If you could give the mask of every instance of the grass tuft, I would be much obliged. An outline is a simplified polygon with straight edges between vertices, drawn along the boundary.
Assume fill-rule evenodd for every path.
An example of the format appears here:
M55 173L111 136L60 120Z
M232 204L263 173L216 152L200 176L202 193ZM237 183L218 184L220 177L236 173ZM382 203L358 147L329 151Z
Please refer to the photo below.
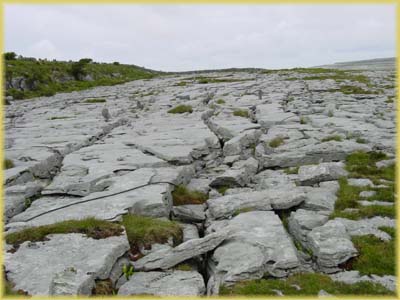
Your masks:
M179 244L182 239L182 230L180 226L175 222L167 220L154 219L154 218L142 216L128 214L123 216L122 224L125 228L128 238L131 247L145 246L150 245L154 243L166 243L169 238L173 238L174 244Z
M290 167L292 168L287 168L283 170L286 174L290 175L291 174L298 174L299 168L300 167Z
M296 274L289 277L286 280L282 279L261 279L239 282L230 287L222 286L220 289L220 295L227 295L231 296L238 295L257 295L268 296L266 295L276 296L276 290L282 291L283 295L307 296L318 295L319 291L323 289L330 294L337 295L391 295L395 294L382 286L383 285L367 282L361 282L353 284L347 284L333 281L328 275L315 273L305 273L301 274ZM300 286L300 291L294 286Z
M340 141L342 141L342 137L338 135L331 135L333 136L328 136L322 139L321 142L336 141L342 142Z
M65 221L49 225L28 228L18 232L10 233L5 236L5 241L9 244L13 245L17 247L25 241L31 241L33 242L46 240L46 236L50 234L82 233L94 239L103 239L112 236L116 236L122 234L123 228L118 224L92 218L87 218L80 220L73 220Z
M4 159L4 169L10 169L14 167L15 166L12 160L8 159Z
M245 118L249 118L249 114L247 110L242 110L238 109L239 110L235 110L233 113L234 116L244 117Z
M172 193L173 200L173 204L174 206L191 204L202 204L208 199L207 195L199 191L193 191L188 189L184 186L182 185L178 185Z
M86 99L85 102L88 103L104 103L107 101L103 98L92 98L90 99Z
M280 137L277 137L273 139L269 142L269 146L273 148L276 148L282 145L283 143L284 145L284 138Z
M215 102L218 104L225 104L226 103L223 99L219 99Z
M169 110L168 109L168 113L175 114L192 113L193 111L193 110L192 106L188 105L179 105Z

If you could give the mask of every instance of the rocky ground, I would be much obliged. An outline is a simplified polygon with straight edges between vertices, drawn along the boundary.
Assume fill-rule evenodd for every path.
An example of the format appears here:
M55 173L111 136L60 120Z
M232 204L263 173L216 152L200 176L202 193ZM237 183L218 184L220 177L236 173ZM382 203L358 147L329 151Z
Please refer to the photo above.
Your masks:
M394 69L370 70L359 71L312 69L242 72L217 72L198 75L172 75L24 101L16 101L6 107L5 134L5 208L4 212L6 236L4 267L9 289L32 295L103 294L133 295L138 294L167 295L264 294L390 294L395 292L394 253L394 232L395 82Z

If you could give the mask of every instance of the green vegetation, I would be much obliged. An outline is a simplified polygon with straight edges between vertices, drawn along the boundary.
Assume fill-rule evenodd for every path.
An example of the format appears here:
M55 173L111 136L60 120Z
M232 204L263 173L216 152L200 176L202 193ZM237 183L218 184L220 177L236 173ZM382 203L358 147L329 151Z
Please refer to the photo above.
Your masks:
M193 110L192 106L188 105L179 105L169 110L168 109L168 113L174 114L191 113L193 112Z
M178 265L174 268L177 270L184 271L193 271L193 267L191 265L184 263L182 263Z
M288 295L303 296L318 295L320 290L325 290L327 293L335 295L391 295L395 294L381 285L368 282L361 282L353 284L347 284L333 281L328 275L313 273L304 273L290 276L286 280L280 279L260 279L240 282L231 287L222 286L220 290L220 295L227 295L231 296L238 295L257 295L268 296L266 295L276 296L276 290L282 291L285 296ZM300 286L300 291L295 287Z
M337 89L332 89L327 91L332 92L340 92L347 95L354 94L376 94L379 92L368 90L364 90L363 88L356 86L348 85L344 85Z
M225 186L219 186L217 189L217 190L221 195L225 195L225 192L231 187L227 185L223 185Z
M103 280L96 280L94 288L92 290L92 295L111 295L115 293L116 291L113 287L112 281L109 279L105 279Z
M393 103L394 102L396 97L394 96L388 96L386 101L384 102L389 103Z
M249 118L249 114L248 110L236 109L238 110L233 111L233 115L236 116L247 118Z
M53 224L36 227L28 228L18 232L10 233L5 236L5 241L9 244L14 245L14 247L18 247L22 243L26 241L32 241L32 242L45 240L46 236L50 234L82 233L94 239L101 239L113 236L119 235L123 232L123 228L118 224L92 218L88 218L80 220L73 220L65 221Z
M125 276L128 281L129 279L133 274L134 272L134 266L132 265L124 265L122 269L122 272Z
M182 86L180 87L185 86L187 85L187 82L185 81L181 81L177 83L173 86Z
M232 216L236 216L242 213L250 212L255 210L254 208L246 207L244 208L243 208L235 210L235 211Z
M17 58L17 54L14 52L7 52L3 54L4 58L6 61L15 60Z
M226 103L223 99L219 99L215 102L218 104L225 104Z
M338 135L331 135L333 136L329 136L322 139L321 142L336 141L340 141L338 142L342 141L342 137Z
M197 204L201 204L205 202L208 198L209 197L205 194L199 191L193 191L188 189L184 186L182 185L178 185L172 193L173 201L173 205L178 206L178 205Z
M334 115L333 111L331 109L328 113L328 117L333 117Z
M303 116L301 116L300 119L300 124L307 124L308 122L308 118L307 118Z
M180 226L176 223L171 221L165 220L161 220L143 216L133 215L128 214L123 216L122 224L125 228L128 238L131 247L143 246L150 245L154 243L166 243L169 238L173 238L174 243L177 244L181 242L182 238L182 230Z
M339 178L339 184L340 188L337 194L337 199L334 212L330 218L341 217L348 218L354 220L376 216L382 216L395 217L395 206L382 206L378 205L362 206L357 202L360 200L377 200L391 202L395 201L394 193L395 189L394 184L395 168L394 164L383 168L377 168L375 164L379 161L387 158L386 154L379 152L356 152L349 155L346 160L346 169L349 173L349 177L370 179L375 184L379 184L381 179L390 181L384 185L388 188L364 187L350 186L346 178ZM363 199L359 196L360 192L365 190L376 191L375 195L369 198ZM357 209L354 211L343 211L346 209Z
M10 169L14 167L14 164L12 160L8 159L4 159L4 169Z
M368 141L367 140L360 137L359 136L356 140L356 142L362 144L366 144Z
M291 174L298 174L299 168L300 167L290 167L292 168L287 168L283 170L286 174L290 175Z
M392 236L392 240L385 242L372 235L360 236L356 236L352 238L352 241L359 254L351 263L351 269L359 271L361 275L369 275L374 274L382 276L385 275L395 275L396 261L394 228L382 227L380 229L384 230Z
M114 64L92 62L91 59L82 59L77 62L55 61L18 57L6 54L5 75L6 82L11 83L12 79L19 78L24 78L28 89L23 91L15 88L7 89L6 96L12 96L16 99L24 99L43 96L51 96L58 92L67 92L78 91L98 86L103 86L119 84L129 81L140 79L151 78L159 74L153 71L142 68L134 65Z
M273 139L269 142L269 146L273 148L276 148L282 145L283 143L284 145L284 138L280 137L277 137Z
M239 82L252 80L254 79L242 79L224 78L205 77L200 76L202 77L197 77L197 81L199 84L218 83L224 83Z
M85 102L88 103L105 103L106 101L105 99L101 98L93 98L89 99L86 99Z

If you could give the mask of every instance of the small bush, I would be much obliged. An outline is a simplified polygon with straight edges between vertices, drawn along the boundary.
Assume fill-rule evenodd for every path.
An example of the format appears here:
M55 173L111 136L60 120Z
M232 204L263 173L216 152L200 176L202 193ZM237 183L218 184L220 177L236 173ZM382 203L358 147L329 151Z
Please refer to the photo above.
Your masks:
M119 224L111 223L106 221L93 218L87 218L80 220L73 220L65 221L53 224L36 227L28 228L18 232L10 233L5 236L5 241L9 244L17 246L26 241L32 241L32 242L45 240L46 236L50 234L82 233L94 239L101 239L113 236L119 235L123 232L123 228Z
M178 206L176 205L197 204L201 204L205 202L208 198L209 197L205 194L199 191L192 191L188 189L184 186L182 185L178 185L172 193L173 199L173 205Z
M234 116L244 117L245 118L249 118L249 114L247 110L235 110L233 113Z
M280 137L277 137L273 139L269 142L269 146L273 148L276 148L282 145L283 143L284 145L284 138Z
M15 60L17 58L17 54L14 52L8 52L4 53L4 59L7 60Z
M215 102L218 104L225 104L226 103L223 99L219 99Z
M338 135L331 135L333 136L329 136L322 139L321 142L336 141L340 142L342 141L342 137Z
M86 103L105 103L106 101L105 99L101 98L93 98L85 100Z
M182 230L180 226L176 223L168 220L161 220L143 216L133 215L128 214L123 216L122 224L125 228L128 238L131 247L145 246L150 245L154 243L166 243L169 238L173 238L175 244L181 243L182 237Z
M4 159L4 169L10 169L14 167L14 164L12 160L8 159Z
M92 290L92 295L111 295L116 292L115 291L113 287L112 281L110 279L107 279L103 280L96 280L95 285Z
M169 110L168 109L168 113L175 114L192 113L193 111L193 110L192 106L188 105L179 105Z

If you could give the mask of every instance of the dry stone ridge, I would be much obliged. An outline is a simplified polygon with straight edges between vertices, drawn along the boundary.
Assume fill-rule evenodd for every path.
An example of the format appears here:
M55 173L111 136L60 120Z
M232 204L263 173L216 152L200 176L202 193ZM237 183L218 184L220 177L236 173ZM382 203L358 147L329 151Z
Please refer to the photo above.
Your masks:
M315 274L340 291L395 293L394 260L394 199L395 117L396 107L393 65L383 59L366 63L338 64L333 67L283 70L243 70L161 75L152 79L28 100L13 101L5 107L5 154L7 166L4 172L4 208L5 229L4 266L7 285L12 291L31 295L132 295L183 296L239 294L247 284L265 284L264 291L277 295L304 294L309 287L302 285L301 278ZM336 294L329 286L316 291L316 295Z

